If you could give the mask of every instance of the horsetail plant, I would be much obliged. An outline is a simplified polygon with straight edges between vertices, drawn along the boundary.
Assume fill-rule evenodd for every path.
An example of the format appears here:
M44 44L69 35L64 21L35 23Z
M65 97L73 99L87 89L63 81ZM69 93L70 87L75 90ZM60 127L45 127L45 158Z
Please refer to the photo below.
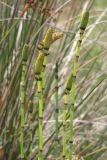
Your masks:
M49 28L46 33L45 37L44 38L40 43L38 46L39 53L37 54L39 54L36 61L35 66L35 74L38 85L39 102L39 158L37 159L43 159L43 155L42 154L43 150L43 146L42 131L43 112L42 114L43 107L43 98L44 82L44 76L46 65L46 59L48 54L49 54L48 52L50 47L53 42L61 37L62 37L62 33L58 34L58 35L54 33L53 34L53 29L51 28Z
M35 64L35 75L37 82L38 89L39 103L39 151L38 160L42 160L43 158L43 136L42 138L43 132L42 134L43 130L42 132L43 128L42 130L43 126L43 89L42 91L44 80L44 74L43 76L44 72L43 65L46 65L46 57L48 53L49 48L52 42L52 37L53 29L51 28L50 27L47 31L47 32L42 42L38 45L39 53L37 60Z
M0 159L2 160L6 159L13 160L17 159L24 160L41 160L56 160L71 159L68 157L72 156L71 160L78 159L90 159L94 160L102 158L106 150L106 136L101 136L106 134L107 126L104 124L107 112L106 107L107 99L106 95L107 81L107 75L105 74L106 62L102 64L102 60L107 58L105 43L98 41L98 38L105 38L103 33L106 32L105 22L106 8L104 11L104 4L101 0L101 5L94 3L94 0L87 0L83 2L81 6L76 9L79 4L79 1L72 0L72 5L70 0L64 0L62 4L57 0L56 1L42 0L25 0L23 4L19 1L11 1L5 0L5 2L0 0L0 6L3 10L0 17L0 46L1 51L0 56L0 123ZM100 7L100 11L91 12L92 16L91 24L89 28L88 33L85 39L83 39L84 30L86 23L84 20L85 13L82 17L80 27L80 31L78 27L78 19L79 15L77 14L84 5L83 11L89 11L93 2L96 8ZM79 67L78 59L79 57L78 53L81 48L83 52L81 44L82 39L85 41L89 36L94 38L98 42L94 48L92 42L87 45L84 42L84 47L87 47L80 60L83 65L86 59L86 64ZM52 41L49 47L51 49L44 49L44 40L46 37L46 26L52 27L53 32L52 35ZM38 86L38 80L34 80L34 76L32 69L32 65L36 63L36 78L40 74L41 81ZM25 45L28 42L31 49L27 52L31 54L26 59L23 54ZM74 50L78 45L75 55L74 53L76 77L74 73L73 66L70 66L70 60L73 56ZM78 136L75 137L78 142L75 146L75 149L73 148L74 140L73 134L76 129ZM46 71L47 60L48 56L44 56L52 51L53 55L49 57L49 67ZM81 117L81 121L75 121L76 125L74 130L73 122L74 116ZM80 70L81 74L78 80L79 81L78 90L77 89L76 75L78 77L78 72ZM38 53L34 55L35 46L39 40ZM62 37L64 32L65 34L63 42L56 42L56 40ZM101 122L102 127L99 129L96 125ZM40 111L40 104L39 99L42 100L42 108ZM95 130L97 131L94 139L92 134ZM41 84L41 93L37 91L37 90ZM40 112L41 110L43 119L39 118ZM42 149L41 149L39 145L42 139ZM42 155L40 155L39 149L42 150ZM78 103L76 103L76 97L79 99ZM69 9L69 4L72 8L73 3L73 9ZM93 25L95 20L98 25ZM63 87L63 81L67 83ZM97 31L99 36L95 37ZM97 81L94 80L94 76L96 76ZM57 32L55 31L63 31L63 33ZM72 50L70 45L73 43ZM86 131L90 132L87 136ZM40 135L43 131L44 136ZM103 24L99 30L98 27ZM92 85L90 85L90 80L92 81ZM84 91L88 88L86 94ZM74 101L71 102L71 96ZM65 74L68 75L66 80ZM69 37L70 31L72 35ZM70 51L70 55L68 55L69 49ZM35 55L36 56L35 63L34 60ZM82 80L79 79L82 75ZM102 57L100 61L98 58ZM96 106L92 109L93 105ZM72 68L70 72L68 70ZM90 117L92 120L90 123ZM54 41L56 44L53 45ZM60 111L60 106L61 108L61 114ZM45 112L45 118L44 115L44 110ZM81 95L79 92L80 89Z
M67 112L68 100L71 89L72 83L72 73L68 78L65 91L65 94L64 98L65 96L64 104L63 117L63 154L62 152L63 159L66 159L66 138L67 140L66 135L66 122Z
M26 66L28 55L28 46L29 45L25 44L22 51L22 67L21 82L21 98L20 96L21 102L20 112L21 116L21 123L20 138L20 149L21 159L24 159L25 158L24 147L24 123L25 119L24 112L25 96L25 80L26 76L25 78L26 74Z
M82 43L84 32L87 26L89 17L89 13L90 12L87 11L83 12L83 14L81 18L80 27L79 34L79 38L76 49L74 60L73 70L72 81L72 89L71 87L72 91L71 101L70 116L70 139L69 143L70 141L69 156L69 160L72 160L73 146L73 140L74 134L73 127L74 111L75 100L76 94L76 79L78 67L78 62L80 54L81 43Z

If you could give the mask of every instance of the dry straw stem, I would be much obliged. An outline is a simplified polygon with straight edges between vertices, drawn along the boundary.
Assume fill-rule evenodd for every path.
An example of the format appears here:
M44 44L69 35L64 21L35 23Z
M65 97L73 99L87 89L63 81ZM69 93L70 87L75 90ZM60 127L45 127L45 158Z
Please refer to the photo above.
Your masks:
M74 60L73 70L72 85L72 91L71 102L70 117L70 141L69 156L69 160L72 160L73 144L73 140L74 134L73 127L74 111L75 100L76 94L76 79L78 67L78 62L80 54L81 42L82 44L83 36L84 32L88 23L89 15L89 11L88 13L87 11L83 13L81 19L80 26L80 30L79 32L80 34L76 49Z
M25 85L26 71L26 66L28 55L28 45L25 44L22 51L22 68L21 83L21 98L20 96L21 102L20 110L21 118L21 123L20 138L20 149L21 159L24 159L25 155L24 150L24 122L25 120L24 113L25 115L24 111L25 97Z
M3 147L0 147L0 160L3 160L4 154L5 151Z

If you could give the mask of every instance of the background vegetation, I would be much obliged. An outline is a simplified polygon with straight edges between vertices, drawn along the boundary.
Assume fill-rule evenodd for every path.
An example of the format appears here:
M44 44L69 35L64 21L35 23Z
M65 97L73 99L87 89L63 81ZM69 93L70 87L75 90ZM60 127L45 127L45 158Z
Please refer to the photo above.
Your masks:
M88 25L84 34L84 39L81 48L79 62L79 69L77 75L77 85L75 111L74 128L73 159L74 160L78 159L91 160L107 160L107 81L107 19L107 0L54 0L40 0L31 6L23 16L20 16L26 4L26 0L0 0L0 160L13 160L20 159L20 148L19 141L21 124L20 123L21 88L20 84L21 80L22 64L22 51L24 44L28 44L29 48L26 70L25 83L25 115L24 138L24 146L26 155L25 159L31 160L36 160L38 156L38 101L37 82L35 79L35 72L34 65L38 55L38 45L46 33L47 29L51 26L56 31L63 32L63 37L61 38L51 45L47 59L47 64L45 74L45 87L43 97L44 101L43 116L43 148L44 159L55 159L55 155L58 154L60 160L62 159L62 120L64 101L64 93L67 79L73 69L73 64L75 49L78 38L78 31L80 23L80 17L84 7L88 2L89 6L88 6L90 14ZM55 146L55 117L56 101L58 101L59 111L59 133L58 137L59 141L58 148L58 153L56 153ZM67 149L69 149L69 134L70 130L69 123L69 118L67 120ZM67 117L69 117L72 92L71 90L67 110ZM58 83L56 82L55 75L55 66L58 61ZM58 84L58 96L55 88ZM55 95L59 99L55 100Z

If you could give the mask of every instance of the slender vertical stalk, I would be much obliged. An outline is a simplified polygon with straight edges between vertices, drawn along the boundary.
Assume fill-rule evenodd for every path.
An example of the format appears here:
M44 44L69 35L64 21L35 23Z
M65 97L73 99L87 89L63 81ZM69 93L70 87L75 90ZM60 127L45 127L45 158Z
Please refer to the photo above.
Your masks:
M35 64L35 77L37 81L38 94L39 100L39 149L38 160L42 160L43 158L42 151L43 153L43 142L42 135L42 131L43 123L42 125L43 121L42 123L43 117L43 101L42 86L42 82L41 73L43 65L44 58L44 54L40 51L39 50L39 55Z
M71 102L70 117L70 141L69 156L69 160L72 160L73 144L73 140L74 134L73 127L74 111L75 100L76 92L76 79L78 67L78 62L80 54L80 50L82 41L83 39L83 35L87 25L89 17L89 12L84 12L81 19L80 28L79 32L80 34L79 39L78 41L76 50L74 60L73 72L72 85L72 93Z
M58 120L59 110L58 97L58 62L56 63L55 72L55 91L56 89L55 94L56 103L55 116L55 121L56 119L55 128L55 159L58 160L58 146L59 138L58 140L59 128L59 124Z
M72 73L68 78L65 91L65 95L64 98L65 96L64 104L63 117L63 151L62 156L64 160L66 159L66 143L67 139L66 132L66 121L67 113L68 99L72 84Z
M39 75L37 81L38 90L39 102L39 155L38 160L40 159L41 160L43 159L43 154L42 156L43 152L42 154L43 148L43 139L42 134L43 136L43 130L42 132L43 128L42 130L43 126L43 101L42 86L42 80L41 75Z
M24 159L25 155L24 150L24 120L25 122L24 110L25 96L25 84L26 70L26 66L28 55L28 51L27 53L28 49L28 46L26 45L24 45L22 53L22 68L21 83L21 98L20 96L21 102L20 112L21 114L21 123L20 138L20 149L21 159Z
M32 116L33 110L33 106L32 99L29 103L29 115L30 117L29 121L30 133L30 159L32 157L32 153L33 143L33 137L32 132L33 134L32 123Z

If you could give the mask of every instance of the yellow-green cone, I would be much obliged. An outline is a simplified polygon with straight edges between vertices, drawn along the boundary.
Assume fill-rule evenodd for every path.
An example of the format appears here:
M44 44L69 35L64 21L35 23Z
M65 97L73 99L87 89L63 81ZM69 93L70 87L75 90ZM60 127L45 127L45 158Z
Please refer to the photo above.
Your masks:
M35 74L41 74L41 73L43 66L44 57L45 55L40 51L39 50L39 54L36 61L35 66Z
M44 46L44 48L49 48L52 42L52 38L53 30L52 28L49 28L47 31L45 36L42 42Z
M89 12L84 12L81 19L80 25L80 29L81 29L85 30L88 23L89 17Z
M72 73L68 78L66 88L66 90L70 91L72 86Z
M29 47L26 43L23 48L22 54L22 58L23 60L27 61L28 57L28 49Z

